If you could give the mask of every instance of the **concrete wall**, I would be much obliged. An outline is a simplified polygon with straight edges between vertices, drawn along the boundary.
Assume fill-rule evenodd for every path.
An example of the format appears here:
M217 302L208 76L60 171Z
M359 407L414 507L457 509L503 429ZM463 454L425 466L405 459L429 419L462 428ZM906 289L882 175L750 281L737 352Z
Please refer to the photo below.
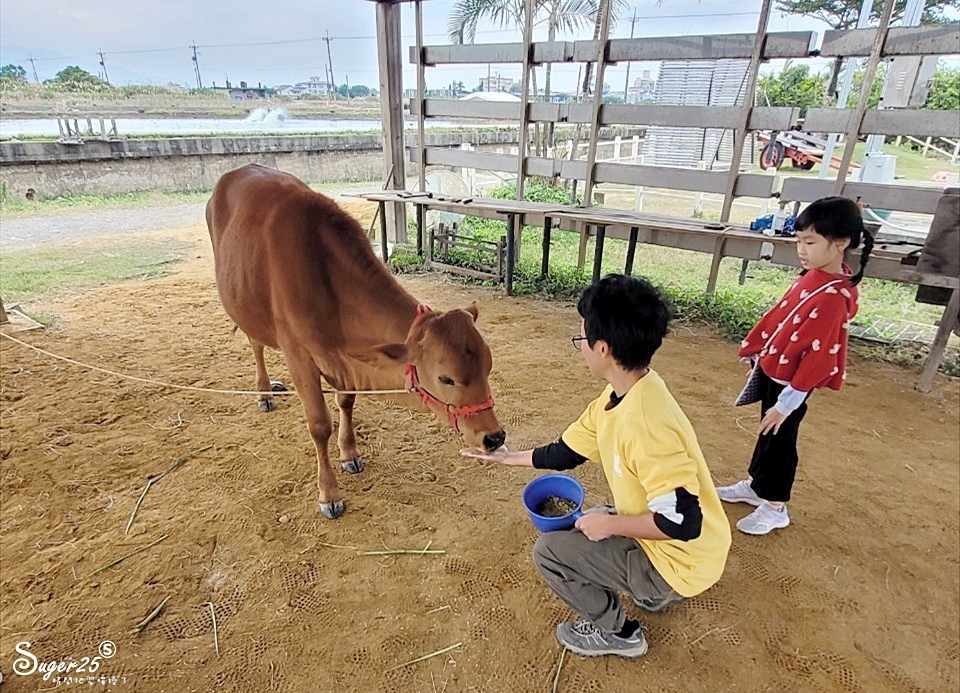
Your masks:
M156 190L168 191L212 188L222 174L246 163L256 162L279 168L312 183L382 180L385 176L382 152L382 136L376 133L367 135L345 135L282 137L227 137L102 141L88 141L78 145L53 142L0 142L0 181L6 183L7 196L23 198L31 189L36 198L75 194L101 194ZM514 129L489 129L426 133L427 146L456 146L468 141L482 148L517 144L518 132ZM407 147L416 147L416 133L407 133ZM407 162L408 175L416 172Z

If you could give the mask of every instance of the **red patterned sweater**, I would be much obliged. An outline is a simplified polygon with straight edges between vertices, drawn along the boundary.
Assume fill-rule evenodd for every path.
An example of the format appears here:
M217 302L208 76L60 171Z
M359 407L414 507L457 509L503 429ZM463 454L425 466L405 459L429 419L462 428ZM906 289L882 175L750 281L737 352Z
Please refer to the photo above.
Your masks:
M857 313L859 302L859 291L849 281L850 269L844 264L844 275L833 275L820 270L810 270L795 281L776 305L768 311L742 342L739 352L740 357L759 356L759 364L765 374L774 379L787 382L797 391L808 392L815 388L824 387L839 390L846 377L846 358L849 322ZM770 337L801 301L819 288L838 278L840 283L829 286L806 301L781 328L768 348L764 348Z

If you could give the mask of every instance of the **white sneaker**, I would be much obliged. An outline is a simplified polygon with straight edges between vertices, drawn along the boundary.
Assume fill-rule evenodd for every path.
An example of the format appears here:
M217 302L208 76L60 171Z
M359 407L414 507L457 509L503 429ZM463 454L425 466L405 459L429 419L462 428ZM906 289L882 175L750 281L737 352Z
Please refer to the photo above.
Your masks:
M741 532L752 535L765 535L773 530L787 527L791 523L785 504L779 511L766 503L762 503L755 511L738 521L736 526Z
M730 485L716 488L719 497L722 501L730 503L747 503L756 507L761 505L764 501L753 491L750 480L742 480Z

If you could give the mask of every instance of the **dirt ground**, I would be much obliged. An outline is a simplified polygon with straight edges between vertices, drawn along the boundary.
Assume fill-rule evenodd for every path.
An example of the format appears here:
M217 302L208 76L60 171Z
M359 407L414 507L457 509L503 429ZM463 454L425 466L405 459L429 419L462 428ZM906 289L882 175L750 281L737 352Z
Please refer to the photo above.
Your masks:
M536 536L519 499L534 471L498 467L460 457L458 441L445 424L379 397L359 398L355 414L367 469L360 475L339 474L348 512L333 522L318 513L313 449L295 396L264 414L248 396L207 394L152 386L84 370L0 339L0 460L0 663L4 693L68 688L126 691L511 691L699 691L910 692L957 690L960 685L960 387L943 377L931 395L914 392L915 372L854 359L844 391L815 395L801 435L801 462L789 528L764 538L736 534L725 575L712 590L653 616L628 608L648 626L649 653L639 661L562 656L553 628L572 614L543 586L528 556ZM207 231L199 226L164 233L196 243L196 254L171 278L123 284L31 307L63 318L60 328L14 335L39 347L100 367L166 382L222 389L251 389L255 375L252 355L217 303ZM578 324L573 306L514 298L433 275L401 279L407 290L439 309L481 302L480 328L494 352L493 390L511 448L550 442L600 389L568 342ZM742 381L734 346L700 325L678 326L653 362L694 424L715 478L724 484L742 477L754 439L758 411L729 406ZM13 673L19 642L41 661L95 658L104 640L116 644L91 686ZM576 469L592 504L608 500L598 468ZM123 532L148 479L193 452L195 456L154 484L144 498L128 535ZM358 550L425 549L444 553L359 555ZM166 608L137 636L130 631L167 597ZM96 569L163 537L158 543L97 574ZM269 358L273 378L287 379L279 354ZM726 507L732 524L749 508Z

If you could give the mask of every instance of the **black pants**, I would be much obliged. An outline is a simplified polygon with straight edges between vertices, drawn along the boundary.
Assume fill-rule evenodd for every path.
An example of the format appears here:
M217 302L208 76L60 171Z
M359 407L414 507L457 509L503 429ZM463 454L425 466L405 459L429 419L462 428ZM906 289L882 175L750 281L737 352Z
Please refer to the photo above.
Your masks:
M751 486L755 493L762 499L775 502L784 502L789 501L798 463L797 442L799 426L807 410L806 399L797 409L793 411L781 425L778 433L769 433L759 436L753 454L749 470L752 481ZM771 379L765 373L761 373L760 380L761 402L761 418L775 405L780 394L786 387Z

